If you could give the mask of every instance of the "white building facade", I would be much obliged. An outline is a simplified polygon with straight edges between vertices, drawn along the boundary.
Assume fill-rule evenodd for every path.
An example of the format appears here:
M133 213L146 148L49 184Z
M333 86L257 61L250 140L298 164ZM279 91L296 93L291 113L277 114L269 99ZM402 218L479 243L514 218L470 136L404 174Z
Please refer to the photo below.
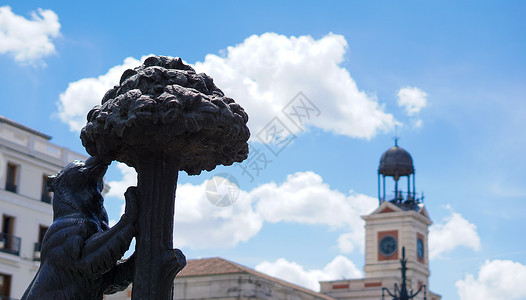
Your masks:
M20 299L39 267L40 243L47 229L52 223L52 194L46 190L46 177L55 174L71 161L86 158L82 155L49 142L52 137L0 116L0 215L1 221L0 230L0 299Z

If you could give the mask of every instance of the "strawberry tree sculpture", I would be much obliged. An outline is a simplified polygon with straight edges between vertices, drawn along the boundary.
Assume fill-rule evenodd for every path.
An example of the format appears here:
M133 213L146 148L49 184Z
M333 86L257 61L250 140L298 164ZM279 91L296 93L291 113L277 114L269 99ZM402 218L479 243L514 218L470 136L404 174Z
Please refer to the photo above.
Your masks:
M202 170L210 171L218 165L229 165L247 159L249 130L246 124L249 118L243 109L214 85L212 78L203 73L197 74L193 68L183 63L181 59L159 56L153 56L146 59L142 65L132 70L126 70L121 77L120 83L105 94L100 105L94 107L87 115L88 123L81 131L81 140L89 154L109 161L116 160L135 168L138 174L138 210L135 270L133 284L132 299L172 299L173 281L176 275L187 263L181 251L173 248L173 233L175 194L179 170L183 170L190 175L200 174Z

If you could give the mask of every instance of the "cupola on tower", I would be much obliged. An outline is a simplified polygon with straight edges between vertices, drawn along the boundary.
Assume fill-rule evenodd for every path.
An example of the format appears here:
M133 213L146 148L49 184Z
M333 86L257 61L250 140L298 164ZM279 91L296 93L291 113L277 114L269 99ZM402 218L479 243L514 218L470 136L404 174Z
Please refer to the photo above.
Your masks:
M398 141L395 139L395 146L390 148L382 154L378 171L378 194L380 205L386 200L398 205L404 205L412 208L416 205L421 203L423 198L418 199L417 197L415 183L415 171L411 155L404 149L398 146ZM394 190L392 190L392 194L386 194L386 178L391 178L394 183ZM406 178L407 185L407 189L405 192L400 182L402 178Z

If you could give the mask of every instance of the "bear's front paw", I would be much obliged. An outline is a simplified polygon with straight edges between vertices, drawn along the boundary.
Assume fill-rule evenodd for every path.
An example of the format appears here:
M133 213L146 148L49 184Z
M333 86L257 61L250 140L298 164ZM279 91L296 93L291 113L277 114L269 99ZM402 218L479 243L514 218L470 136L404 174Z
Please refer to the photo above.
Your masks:
M164 254L165 256L164 260L165 260L164 264L163 265L166 269L167 272L168 270L169 278L174 278L186 265L187 264L185 255L183 254L181 250L177 249L170 249Z
M125 195L126 206L125 207L125 213L132 222L133 222L137 219L138 211L137 205L138 199L138 194L137 187L132 186L127 188L127 190L124 195Z

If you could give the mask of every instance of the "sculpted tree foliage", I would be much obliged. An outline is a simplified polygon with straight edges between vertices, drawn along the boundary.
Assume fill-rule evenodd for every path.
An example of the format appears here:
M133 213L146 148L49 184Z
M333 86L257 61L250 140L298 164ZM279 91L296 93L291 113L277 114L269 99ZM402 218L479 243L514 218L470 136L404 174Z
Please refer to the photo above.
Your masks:
M124 72L118 85L106 93L100 106L95 107L88 113L88 123L81 131L81 139L89 154L105 160L116 160L135 168L138 173L138 209L136 257L132 299L171 299L173 279L186 263L184 256L179 250L173 248L173 225L175 192L179 169L191 175L200 174L202 170L210 171L220 164L225 165L243 161L248 155L248 139L250 134L247 125L248 117L243 109L214 85L212 78L203 73L198 74L179 58L155 56L147 58L141 66Z

